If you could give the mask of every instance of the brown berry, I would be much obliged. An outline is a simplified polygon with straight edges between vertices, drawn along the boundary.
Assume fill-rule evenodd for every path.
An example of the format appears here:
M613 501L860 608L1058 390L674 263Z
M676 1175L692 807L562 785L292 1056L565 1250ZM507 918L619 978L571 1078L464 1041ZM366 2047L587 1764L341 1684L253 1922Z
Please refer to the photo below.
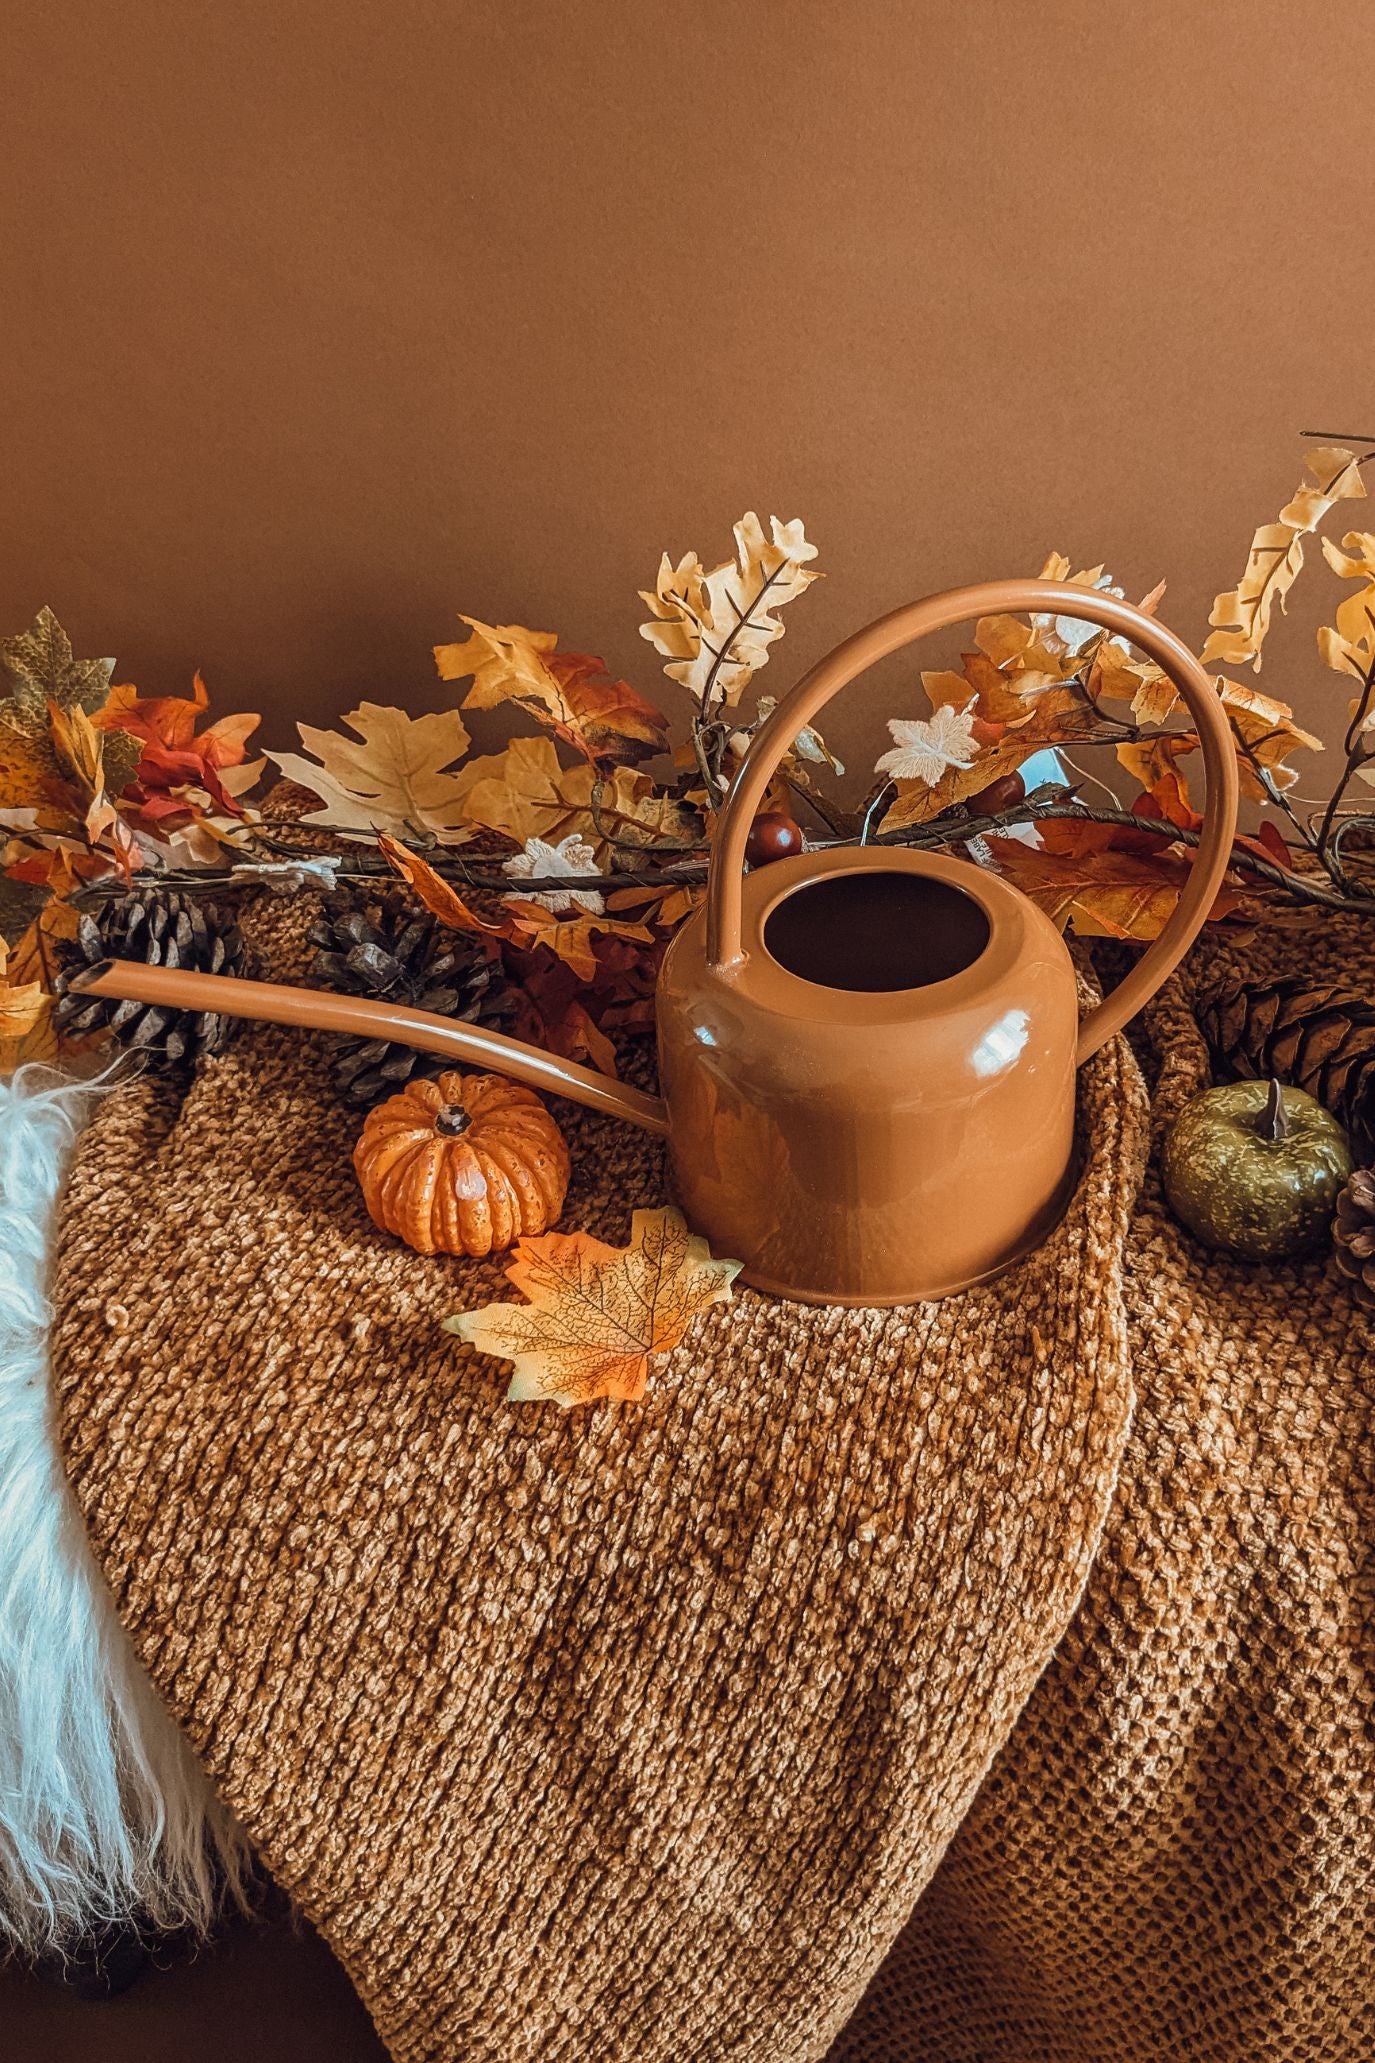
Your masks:
M1026 792L1024 780L1020 772L1014 771L996 779L966 799L966 806L971 814L979 816L995 816L1020 804L1025 798Z
M746 843L746 859L752 867L763 866L804 851L804 837L800 825L787 813L763 810L754 817Z

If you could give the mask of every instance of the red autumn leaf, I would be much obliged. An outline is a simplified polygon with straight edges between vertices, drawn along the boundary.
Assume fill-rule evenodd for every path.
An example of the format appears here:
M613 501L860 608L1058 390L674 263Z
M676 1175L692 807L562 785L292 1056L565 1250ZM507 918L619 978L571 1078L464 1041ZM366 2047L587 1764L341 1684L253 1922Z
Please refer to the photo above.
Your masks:
M256 714L245 713L221 718L198 733L196 726L210 702L201 674L194 675L193 697L141 698L132 686L115 685L106 703L90 719L97 729L128 733L144 742L135 776L121 795L150 825L165 824L168 818L197 816L198 804L183 791L199 789L209 796L215 813L238 817L246 815L238 797L254 784L258 774L246 765L246 741L261 720ZM235 769L244 769L240 777L225 779Z

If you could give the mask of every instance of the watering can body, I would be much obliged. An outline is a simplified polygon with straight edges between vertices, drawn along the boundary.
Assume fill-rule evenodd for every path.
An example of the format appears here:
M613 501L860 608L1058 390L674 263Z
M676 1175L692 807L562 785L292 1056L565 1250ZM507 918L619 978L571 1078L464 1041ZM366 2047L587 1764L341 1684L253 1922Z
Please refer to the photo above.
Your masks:
M751 1284L801 1301L890 1304L943 1296L994 1274L1043 1238L1063 1208L1071 1169L1075 1100L1076 984L1066 947L1048 919L1008 883L966 861L873 846L785 859L748 877L744 902L745 957L734 972L711 965L704 911L677 934L661 970L657 1008L660 1079L670 1115L669 1150L674 1189L689 1221L721 1253L744 1257ZM781 959L862 980L871 968L862 930L888 922L888 970L899 974L904 942L896 927L945 927L948 958L978 946L969 963L918 986L844 989L797 972ZM930 940L916 937L916 958L929 958Z
M1072 1182L1075 1070L1137 1011L1182 958L1210 912L1230 860L1237 810L1236 753L1217 692L1191 651L1157 621L1113 596L1071 584L1020 580L956 589L895 610L837 648L787 694L754 733L715 827L705 902L675 937L662 966L657 1004L661 1099L489 1029L370 1000L116 961L92 970L76 984L90 992L405 1040L457 1063L490 1067L667 1136L673 1183L692 1228L743 1265L744 1280L792 1299L882 1305L940 1297L990 1277L1035 1245L1054 1224ZM1068 951L1052 923L1005 880L971 861L884 844L807 851L753 872L745 867L749 828L790 745L837 691L878 660L923 636L980 616L1023 612L1088 621L1145 651L1173 682L1193 721L1205 769L1208 811L1174 912L1124 981L1083 1019Z

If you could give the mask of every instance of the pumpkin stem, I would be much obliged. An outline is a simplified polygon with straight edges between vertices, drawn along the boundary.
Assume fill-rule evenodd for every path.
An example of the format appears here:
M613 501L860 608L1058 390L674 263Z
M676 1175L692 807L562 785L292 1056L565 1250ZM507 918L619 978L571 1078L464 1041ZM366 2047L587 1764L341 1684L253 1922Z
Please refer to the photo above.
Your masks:
M458 1104L446 1104L436 1114L434 1121L436 1131L445 1136L458 1136L468 1129L471 1122L471 1117L465 1108Z
M1290 1123L1284 1103L1281 1083L1276 1078L1269 1081L1267 1101L1258 1121L1258 1130L1262 1138L1276 1144L1286 1138L1290 1129Z

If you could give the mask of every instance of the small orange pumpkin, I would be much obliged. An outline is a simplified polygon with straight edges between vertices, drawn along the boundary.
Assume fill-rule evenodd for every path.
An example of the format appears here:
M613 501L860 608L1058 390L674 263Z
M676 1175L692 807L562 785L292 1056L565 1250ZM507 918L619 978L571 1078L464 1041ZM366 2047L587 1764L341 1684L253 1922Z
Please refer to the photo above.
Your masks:
M422 1254L451 1253L478 1257L508 1249L522 1236L541 1233L558 1218L571 1174L568 1146L553 1118L535 1092L498 1076L445 1073L436 1080L417 1080L370 1112L353 1153L354 1166L371 1219Z

